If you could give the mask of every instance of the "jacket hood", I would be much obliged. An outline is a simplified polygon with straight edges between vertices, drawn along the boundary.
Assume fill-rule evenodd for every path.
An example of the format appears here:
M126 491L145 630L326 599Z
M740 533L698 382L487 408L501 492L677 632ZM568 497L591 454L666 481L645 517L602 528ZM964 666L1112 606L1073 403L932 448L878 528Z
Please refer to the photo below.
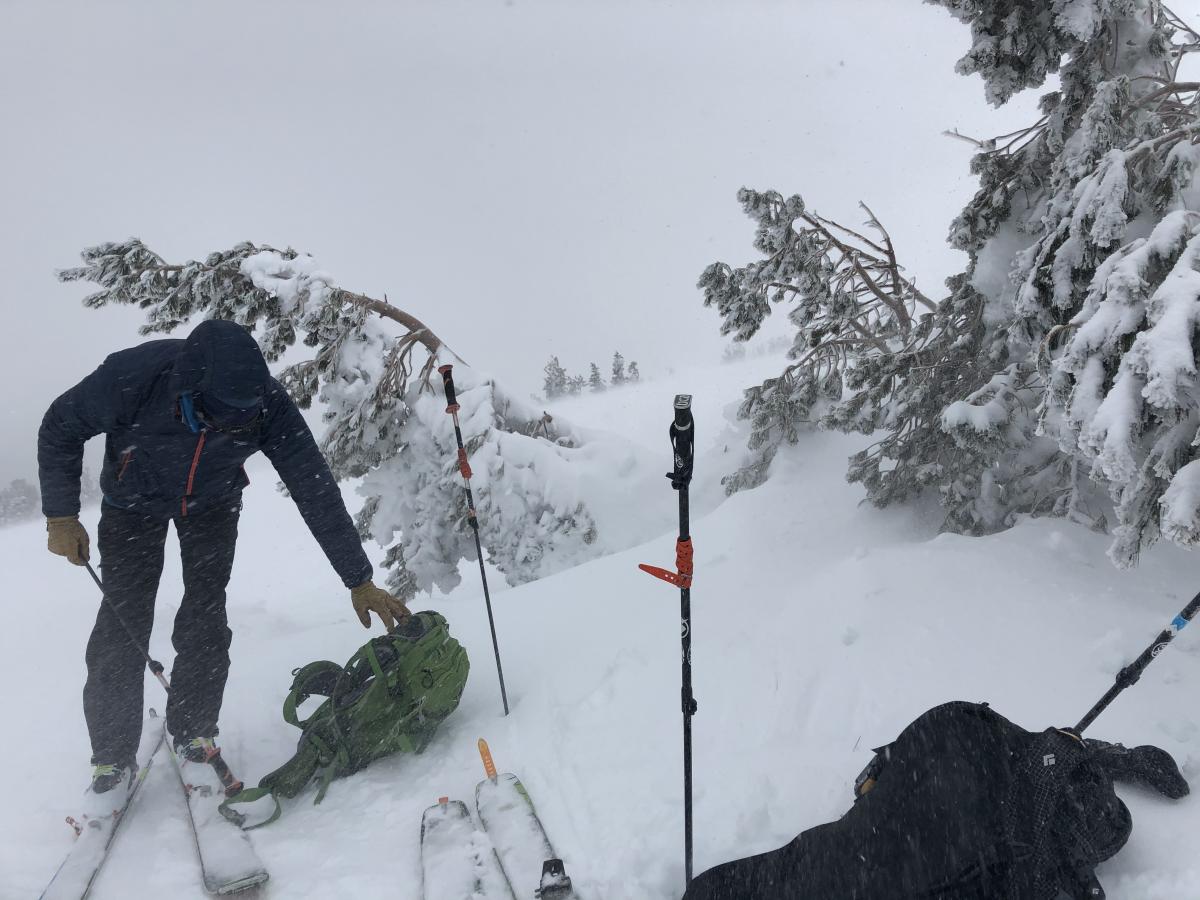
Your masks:
M188 392L199 393L229 407L248 409L261 405L270 379L269 369L256 341L244 327L232 321L208 320L198 325L188 336L174 364L170 382L171 395L177 398Z

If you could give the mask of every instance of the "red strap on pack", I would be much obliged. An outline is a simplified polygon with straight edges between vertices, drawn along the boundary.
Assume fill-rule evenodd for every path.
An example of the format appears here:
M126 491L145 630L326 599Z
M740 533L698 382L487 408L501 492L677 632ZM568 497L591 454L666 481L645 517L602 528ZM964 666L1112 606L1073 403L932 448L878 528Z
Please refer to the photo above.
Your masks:
M469 464L466 450L461 447L458 451L458 460L460 472L465 479L469 480L472 476L472 471Z
M689 539L677 541L677 572L672 572L663 568L639 563L639 568L651 575L682 589L686 589L692 586L694 570L694 553L692 541Z

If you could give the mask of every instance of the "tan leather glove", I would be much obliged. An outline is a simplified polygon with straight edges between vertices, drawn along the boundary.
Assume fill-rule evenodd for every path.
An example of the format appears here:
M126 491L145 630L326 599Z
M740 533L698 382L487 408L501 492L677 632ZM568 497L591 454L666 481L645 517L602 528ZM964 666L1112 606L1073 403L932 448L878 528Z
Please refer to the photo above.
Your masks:
M401 624L410 617L411 613L403 602L386 591L378 587L371 581L367 581L351 590L351 598L354 609L362 625L367 628L371 627L370 612L375 612L390 633L397 623Z
M77 515L58 517L50 517L46 520L48 536L47 545L50 552L67 558L72 563L81 567L90 560L90 540L87 532Z

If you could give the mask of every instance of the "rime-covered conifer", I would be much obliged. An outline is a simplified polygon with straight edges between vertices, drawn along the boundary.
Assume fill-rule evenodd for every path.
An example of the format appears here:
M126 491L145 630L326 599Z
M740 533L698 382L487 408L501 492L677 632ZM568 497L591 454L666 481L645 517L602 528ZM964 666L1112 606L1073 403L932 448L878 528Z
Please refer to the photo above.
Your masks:
M7 488L0 489L0 525L7 525L35 519L40 511L40 496L37 488L25 479L14 479Z
M755 247L764 258L738 269L719 262L705 270L699 282L707 306L715 307L722 320L721 333L746 342L758 332L774 304L790 304L789 319L797 328L789 354L793 362L780 375L746 391L739 415L752 422L749 462L724 480L728 492L760 485L780 444L796 442L800 427L826 413L840 416L839 426L870 431L878 428L888 396L874 396L869 403L860 400L851 410L836 407L849 389L859 391L865 364L887 365L897 354L909 352L921 336L917 330L920 313L935 306L901 270L890 236L871 211L864 207L874 238L839 225L808 209L801 197L742 189L738 196L747 215L756 222Z
M83 508L97 505L102 501L103 497L98 478L89 467L84 466L81 475L81 492L80 501Z
M587 382L589 389L593 392L601 392L606 390L606 385L603 379L597 364L593 363L590 366L590 375Z
M568 376L565 370L560 364L558 359L555 355L544 367L544 392L546 399L551 400L563 396L567 391Z
M618 352L614 353L612 364L611 384L615 387L622 385L626 382L627 378L625 368L625 364L623 356Z
M983 148L974 163L982 188L952 228L952 242L971 253L975 282L986 291L992 335L1002 335L1009 366L995 375L1007 398L1002 409L992 408L996 430L1010 434L1008 459L1019 460L1005 486L1005 504L1014 511L1040 511L1023 498L1036 496L1055 511L1104 527L1109 516L1095 489L1106 491L1114 509L1112 560L1126 566L1161 533L1185 545L1195 543L1196 506L1189 487L1200 418L1196 414L1195 357L1200 280L1195 271L1200 202L1196 191L1197 85L1177 78L1181 61L1200 39L1168 10L1152 0L1075 0L1052 4L1054 15L1022 20L997 15L1000 4L985 4L973 13L961 3L947 4L973 25L974 46L962 64L981 74L992 98L1005 99L1015 89L1042 84L1042 67L1023 68L1020 58L991 57L989 47L1047 45L1061 55L1059 89L1042 97L1042 120ZM989 404L969 403L971 416ZM1059 453L1051 457L1044 449L1049 440ZM1023 445L1039 453L1013 453Z
M1196 167L1200 160L1197 85L1178 78L1181 59L1200 44L1200 36L1155 0L931 0L971 26L972 44L958 71L981 75L989 99L996 105L1058 73L1059 88L1041 97L1041 118L1015 133L980 142L971 168L981 181L978 193L951 226L950 243L969 254L968 269L948 281L949 296L932 305L901 275L889 242L872 215L878 241L812 215L798 198L743 190L742 203L758 226L756 246L764 258L743 268L712 265L701 279L706 301L721 313L724 332L744 341L755 334L773 303L789 302L797 333L792 364L781 376L749 391L741 413L752 420L751 463L728 480L730 490L759 483L776 448L809 422L880 435L851 461L850 474L880 506L933 488L940 491L948 528L977 534L1007 526L1021 513L1069 515L1100 528L1115 514L1114 561L1127 565L1159 532L1183 544L1200 542L1200 474L1195 353L1200 292ZM877 303L874 317L862 316L863 300Z
M360 533L387 547L388 585L404 599L435 585L446 592L459 583L458 562L477 558L466 516L452 424L434 367L438 361L461 363L424 324L392 304L339 288L310 256L245 243L182 265L169 264L139 241L134 239L84 249L82 266L59 273L64 281L92 281L101 288L83 301L92 308L114 303L136 305L148 311L143 334L170 332L191 319L220 318L239 322L254 333L267 359L274 362L299 342L311 348L311 356L284 369L277 378L303 408L317 400L325 406L322 448L337 478L360 478L365 503L357 518ZM521 403L491 380L460 363L455 370L464 436L472 467L484 549L511 583L526 582L579 562L598 553L596 526L581 497L564 489L580 439L566 426Z

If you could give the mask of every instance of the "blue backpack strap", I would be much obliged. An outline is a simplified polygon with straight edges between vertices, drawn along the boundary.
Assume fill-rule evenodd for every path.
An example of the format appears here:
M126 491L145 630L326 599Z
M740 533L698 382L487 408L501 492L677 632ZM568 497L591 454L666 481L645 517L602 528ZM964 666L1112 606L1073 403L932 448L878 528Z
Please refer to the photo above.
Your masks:
M192 392L185 392L180 395L179 400L180 411L183 419L192 433L197 434L201 432L202 426L196 414L194 404L194 398Z

